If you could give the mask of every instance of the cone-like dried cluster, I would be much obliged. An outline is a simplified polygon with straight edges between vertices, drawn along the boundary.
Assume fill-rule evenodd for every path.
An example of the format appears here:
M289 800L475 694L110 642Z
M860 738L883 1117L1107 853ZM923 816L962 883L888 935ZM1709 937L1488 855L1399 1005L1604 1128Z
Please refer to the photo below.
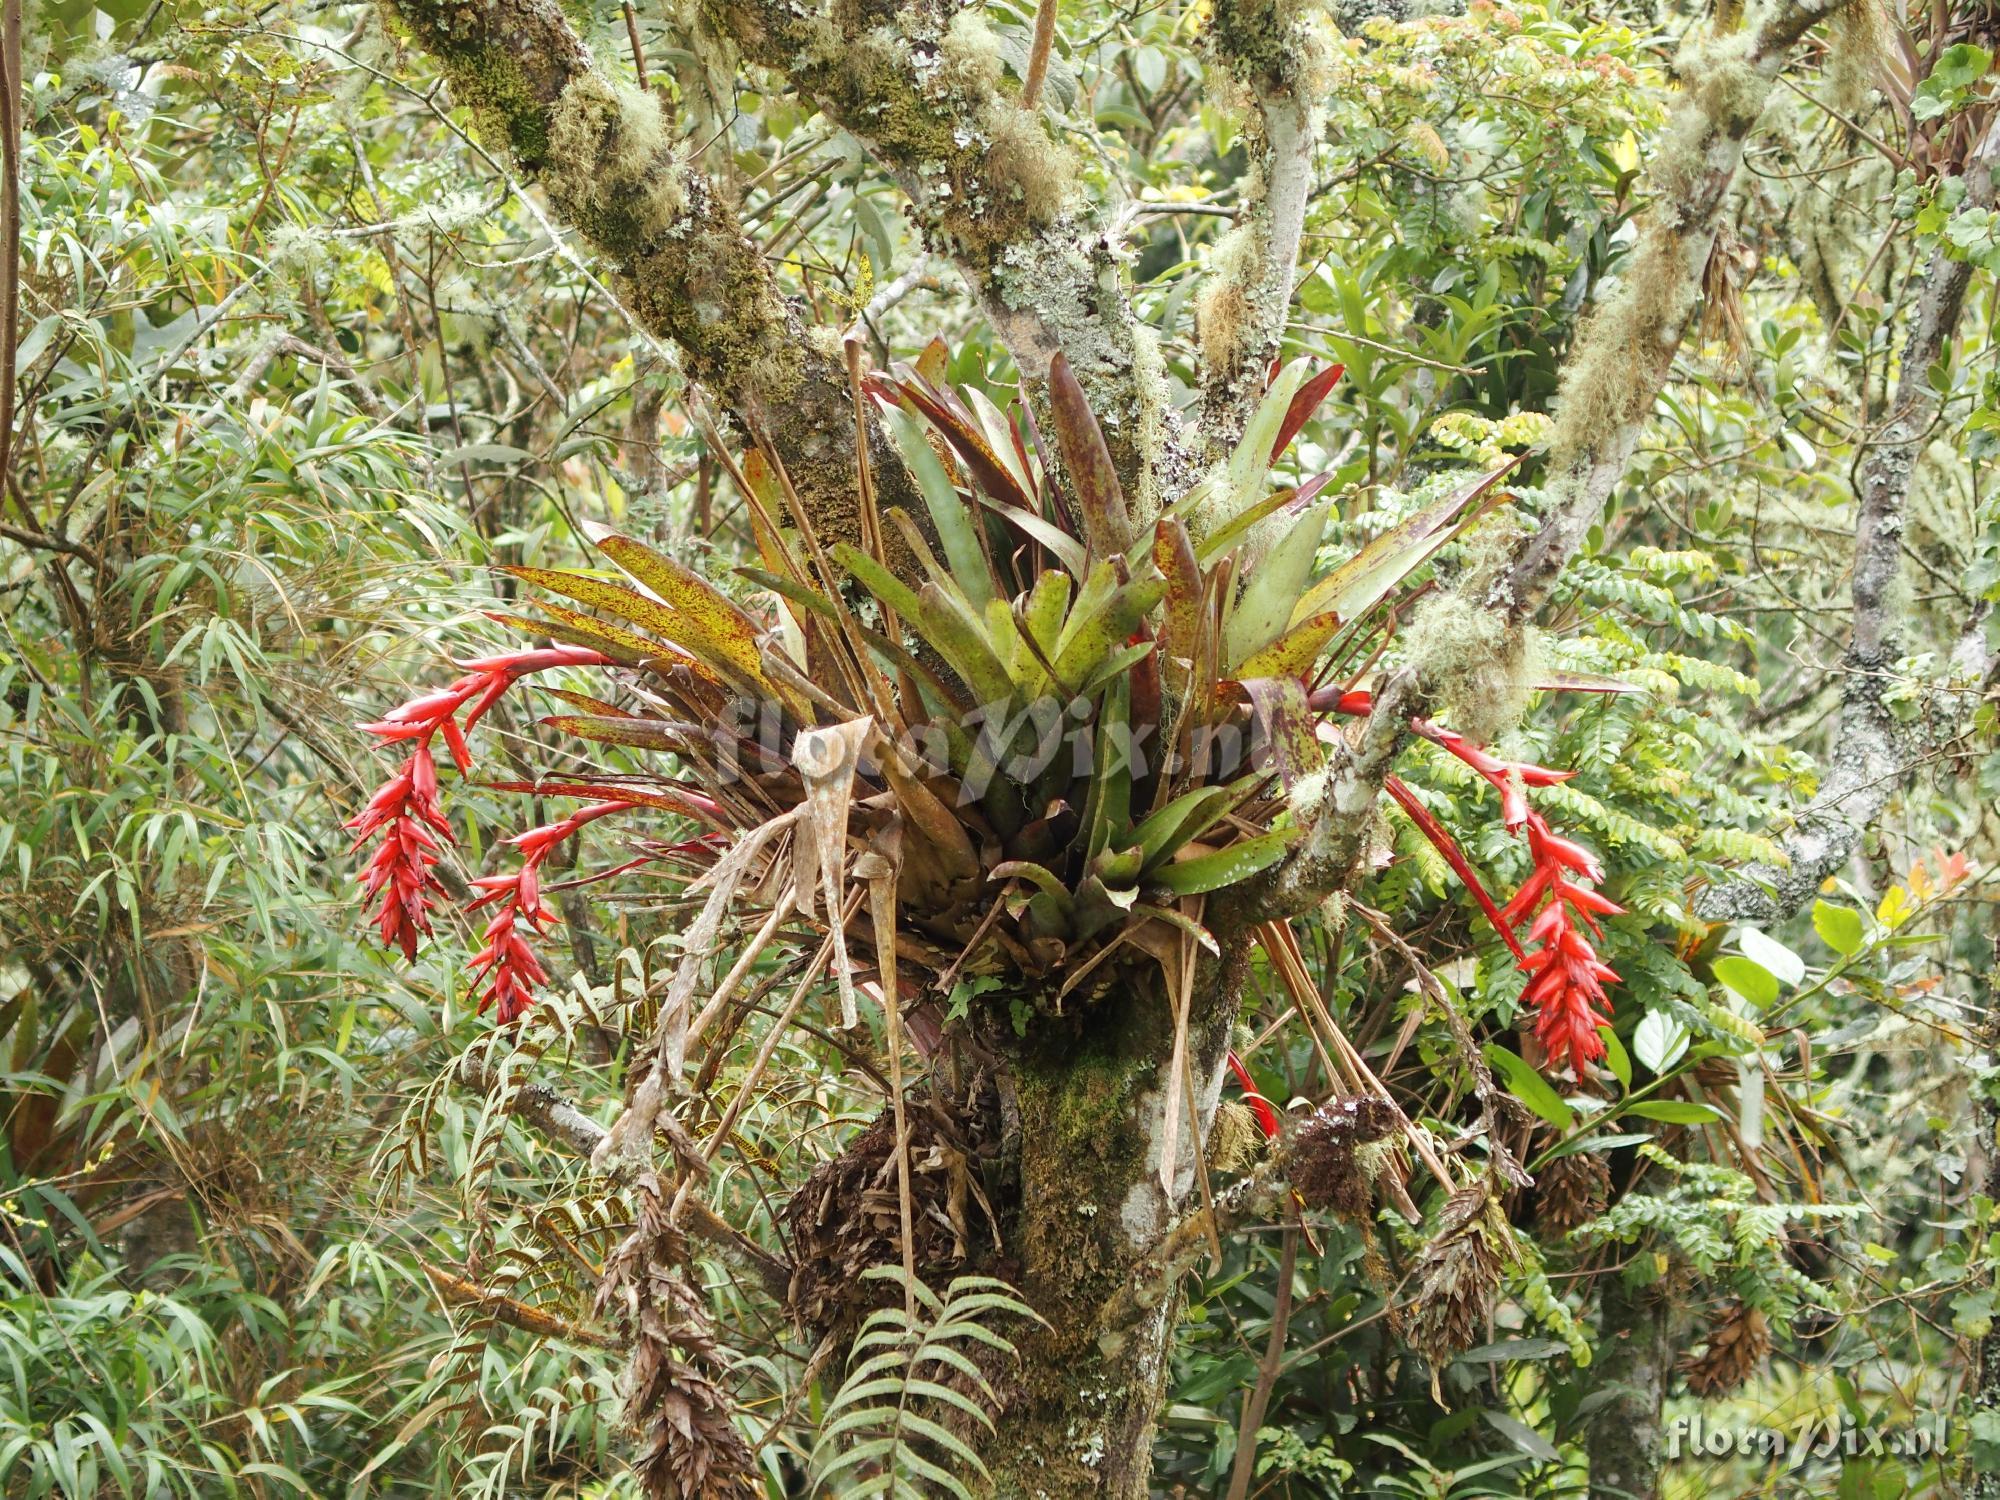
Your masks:
M861 1276L870 1267L902 1264L898 1179L893 1111L885 1110L837 1156L817 1166L784 1211L788 1238L793 1248L793 1273L788 1299L790 1314L800 1326L822 1331L900 1298L896 1283ZM997 1166L1001 1148L998 1096L990 1078L980 1074L957 1101L939 1096L942 1077L907 1097L914 1262L920 1276L958 1271L971 1260L987 1266L1001 1238L982 1183Z
M1552 1237L1565 1235L1602 1212L1609 1200L1610 1172L1602 1155L1582 1151L1557 1158L1537 1172L1535 1213L1537 1226Z
M1433 1237L1420 1254L1414 1272L1414 1293L1397 1320L1404 1340L1437 1368L1476 1343L1488 1324L1505 1269L1513 1253L1511 1233L1492 1198L1487 1184L1483 1180L1457 1192L1446 1202Z
M1737 1301L1726 1308L1708 1333L1706 1347L1701 1353L1685 1357L1680 1364L1691 1394L1703 1398L1725 1394L1741 1387L1767 1359L1773 1345L1768 1319L1761 1310Z
M732 1405L721 1381L727 1365L700 1291L688 1281L686 1243L668 1219L668 1198L657 1175L647 1172L634 1183L639 1221L609 1260L597 1296L597 1313L616 1317L627 1330L633 1352L626 1373L625 1419L642 1437L633 1465L649 1500L733 1500L763 1493L753 1457L732 1419Z

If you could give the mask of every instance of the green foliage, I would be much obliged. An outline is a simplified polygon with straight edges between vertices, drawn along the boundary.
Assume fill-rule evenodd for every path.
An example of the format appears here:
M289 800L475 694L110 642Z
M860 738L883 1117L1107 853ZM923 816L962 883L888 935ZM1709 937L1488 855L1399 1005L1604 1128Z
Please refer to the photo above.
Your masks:
M904 1291L910 1305L871 1313L850 1346L848 1376L825 1406L812 1456L811 1482L836 1495L911 1497L940 1492L970 1500L970 1483L991 1478L963 1434L967 1421L991 1431L991 1409L1000 1401L992 1383L993 1363L1011 1363L1016 1353L1013 1343L989 1323L1001 1319L1036 1319L1005 1283L979 1276L955 1278L940 1295L895 1267L883 1266L864 1271L864 1278L892 1284Z

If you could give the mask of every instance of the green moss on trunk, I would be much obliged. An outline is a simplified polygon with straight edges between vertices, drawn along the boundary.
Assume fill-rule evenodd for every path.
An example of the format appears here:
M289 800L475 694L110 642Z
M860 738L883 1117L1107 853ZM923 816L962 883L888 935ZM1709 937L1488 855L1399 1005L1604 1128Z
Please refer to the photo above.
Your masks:
M1021 1362L985 1457L1000 1497L1141 1496L1148 1494L1152 1437L1164 1395L1171 1336L1179 1304L1174 1297L1125 1336L1114 1358L1100 1348L1099 1315L1159 1233L1167 1215L1185 1209L1194 1145L1185 1133L1178 1156L1175 1202L1158 1185L1164 1102L1173 1042L1172 1006L1163 986L1138 980L1075 1016L1039 1022L1010 1055L1020 1121L1019 1196L1009 1224L1008 1249L1020 1261L1019 1289L1050 1325L1021 1341ZM1200 1089L1205 1136L1238 996L1240 963L1202 966L1190 1022L1190 1064Z

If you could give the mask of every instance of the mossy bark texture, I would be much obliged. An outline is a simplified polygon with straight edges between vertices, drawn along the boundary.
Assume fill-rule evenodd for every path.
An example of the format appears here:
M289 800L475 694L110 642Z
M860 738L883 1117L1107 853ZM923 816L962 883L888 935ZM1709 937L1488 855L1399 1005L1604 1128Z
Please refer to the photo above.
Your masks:
M743 432L765 432L821 535L858 537L855 418L844 365L833 341L811 339L802 311L782 295L760 248L742 231L732 206L711 181L681 160L656 97L620 86L598 66L555 0L388 0L391 16L440 66L455 99L470 110L482 140L539 183L556 210L615 270L621 294L645 329L679 348L685 373L715 394ZM870 455L881 503L924 516L922 500L878 428L870 428ZM890 534L891 564L909 577L916 571L899 534Z
M1036 1028L1009 1056L1019 1107L1019 1197L1011 1217L1009 1251L1019 1262L1018 1289L1049 1325L1019 1340L1021 1358L994 1433L981 1447L999 1497L1143 1497L1149 1493L1152 1440L1164 1394L1178 1297L1169 1297L1128 1327L1108 1328L1102 1315L1172 1221L1198 1197L1185 1080L1172 1079L1174 1008L1163 986L1136 980L1078 1015ZM1212 1122L1240 983L1236 964L1204 964L1189 1008L1187 1064L1203 1141ZM1181 1088L1171 1182L1162 1182L1168 1088Z

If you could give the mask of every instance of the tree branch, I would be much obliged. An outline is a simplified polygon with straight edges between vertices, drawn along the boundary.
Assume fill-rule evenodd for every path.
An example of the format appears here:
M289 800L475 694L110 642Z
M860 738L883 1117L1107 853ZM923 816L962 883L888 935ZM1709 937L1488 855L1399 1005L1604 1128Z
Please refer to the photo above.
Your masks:
M1900 650L1892 598L1899 573L1907 494L1942 404L1929 373L1954 342L1971 276L1971 262L1951 256L1941 241L1925 271L1915 320L1902 355L1894 408L1869 445L1856 482L1859 500L1852 581L1851 635L1843 662L1843 704L1823 783L1783 843L1788 867L1757 866L1698 894L1694 911L1705 920L1769 923L1792 915L1810 903L1823 881L1840 868L1904 782L1924 745L1898 723L1885 700ZM1986 210L1995 199L1994 172L2000 164L2000 118L1990 124L1965 166L1966 209ZM1992 656L1985 648L1982 610L1953 655L1953 665L1979 683L1992 674Z
M1334 744L1322 794L1310 811L1305 835L1288 855L1261 875L1210 898L1211 925L1219 930L1289 919L1307 912L1348 884L1350 874L1366 843L1383 784L1409 731L1410 717L1417 711L1418 687L1416 672L1406 668L1388 676L1375 691L1373 707L1354 745Z
M684 158L656 96L620 83L599 67L554 0L389 0L394 15L441 67L455 99L470 108L483 139L507 152L524 174L536 178L559 215L617 269L620 289L645 329L679 346L687 373L713 391L746 432L763 412L784 415L764 423L821 535L859 537L855 514L855 427L836 339L813 339L798 307L782 296L764 256L710 181ZM871 429L871 459L888 503L923 514L922 502L879 432ZM898 536L891 543L891 565L914 572Z
M1254 110L1243 140L1251 163L1237 222L1208 254L1208 280L1197 299L1197 328L1202 364L1202 441L1211 460L1225 456L1234 448L1265 387L1265 372L1278 352L1290 309L1319 125L1310 74L1324 43L1311 26L1311 7L1281 5L1278 0L1218 0L1206 38L1214 64L1249 94Z
M788 1296L791 1270L782 1259L758 1245L691 1194L679 1206L684 1229L712 1246L733 1266L755 1278L770 1294L782 1301ZM572 1102L542 1083L529 1082L516 1087L506 1101L507 1112L537 1127L588 1161L607 1135L607 1129ZM470 1054L460 1062L456 1076L463 1085L482 1094L491 1093L492 1077L478 1058ZM623 1185L636 1171L636 1165L619 1157L606 1165L606 1174Z
M1541 525L1513 564L1495 583L1487 603L1516 621L1532 618L1623 476L1700 301L1701 286L1721 214L1741 162L1745 142L1761 115L1791 48L1813 25L1836 11L1843 0L1770 0L1744 30L1725 37L1689 39L1676 62L1683 88L1651 175L1654 198L1617 290L1581 330L1564 370L1543 487L1550 499Z
M920 0L897 9L799 5L786 0L713 0L713 19L750 60L781 75L827 117L860 139L903 189L930 248L954 261L1026 378L1040 382L1058 351L1067 357L1107 434L1115 461L1142 515L1180 494L1193 479L1154 333L1134 315L1115 237L1091 222L1081 198L1076 157L1004 83L998 44L976 9L958 9L954 0Z

